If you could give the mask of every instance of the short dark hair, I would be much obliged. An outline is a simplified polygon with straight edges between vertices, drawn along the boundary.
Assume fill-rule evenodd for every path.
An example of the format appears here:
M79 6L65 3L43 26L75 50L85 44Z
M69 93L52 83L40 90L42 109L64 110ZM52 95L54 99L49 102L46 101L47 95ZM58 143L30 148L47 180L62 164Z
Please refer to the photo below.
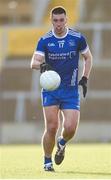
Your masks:
M51 10L51 15L56 14L56 15L59 14L65 14L66 16L66 12L65 8L62 7L62 6L58 6L54 8Z

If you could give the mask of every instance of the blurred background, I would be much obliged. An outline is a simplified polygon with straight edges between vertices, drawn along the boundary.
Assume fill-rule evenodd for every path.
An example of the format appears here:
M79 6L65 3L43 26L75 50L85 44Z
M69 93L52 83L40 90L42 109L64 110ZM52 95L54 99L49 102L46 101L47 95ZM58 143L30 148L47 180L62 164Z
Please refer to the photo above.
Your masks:
M39 0L0 0L0 144L19 143L40 143L44 127L44 123L41 104L40 94L39 75L40 77L39 71L33 70L30 69L30 63L32 55L36 47L36 44L40 36L46 33L51 28L50 17L49 19L50 10L55 6L60 5L65 7L68 15L68 25L73 28L75 28L83 33L86 37L94 58L93 68L91 74L88 85L88 94L86 100L81 97L81 115L79 127L75 137L72 141L77 142L111 142L111 0ZM81 69L81 62L80 64L80 71Z

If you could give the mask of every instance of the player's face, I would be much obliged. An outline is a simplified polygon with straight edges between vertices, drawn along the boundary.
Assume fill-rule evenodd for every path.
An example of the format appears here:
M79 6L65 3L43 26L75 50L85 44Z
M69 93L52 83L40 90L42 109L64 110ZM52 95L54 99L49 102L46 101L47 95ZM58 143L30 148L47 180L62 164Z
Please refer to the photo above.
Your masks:
M52 22L54 29L55 33L61 35L59 34L63 34L65 31L65 27L67 20L66 16L63 12L63 14L56 14L58 15L53 14L52 17Z

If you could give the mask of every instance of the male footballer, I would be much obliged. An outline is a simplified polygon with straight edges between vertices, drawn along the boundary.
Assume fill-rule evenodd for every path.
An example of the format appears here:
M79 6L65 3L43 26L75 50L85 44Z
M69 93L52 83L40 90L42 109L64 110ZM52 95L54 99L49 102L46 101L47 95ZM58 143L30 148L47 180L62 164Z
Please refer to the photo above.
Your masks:
M61 84L57 89L52 91L48 91L44 89L42 91L42 100L43 110L45 122L45 128L44 133L42 139L44 154L44 171L54 171L52 155L55 143L55 139L59 125L59 112L61 111L63 115L63 128L60 136L57 140L57 150L55 154L54 160L57 165L60 165L64 159L65 154L65 150L67 146L68 142L74 135L79 121L80 115L80 99L79 90L78 86L80 85L83 90L83 95L85 99L87 91L87 81L88 81L92 65L92 56L88 45L84 36L79 32L73 29L67 27L67 18L66 11L63 7L59 6L52 9L51 14L51 21L53 26L52 30L51 30L38 40L36 51L35 51L31 61L31 69L40 69L41 73L51 68L59 74L61 78ZM78 82L78 69L79 57L80 53L83 57L84 62L83 73L81 78Z

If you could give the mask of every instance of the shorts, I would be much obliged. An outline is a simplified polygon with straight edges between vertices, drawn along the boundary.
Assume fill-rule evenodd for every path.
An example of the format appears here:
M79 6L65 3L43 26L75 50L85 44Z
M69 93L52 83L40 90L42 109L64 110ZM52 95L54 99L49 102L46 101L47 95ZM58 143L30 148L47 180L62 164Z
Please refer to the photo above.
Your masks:
M47 91L43 90L42 93L42 103L43 107L55 105L59 106L59 109L73 109L80 110L80 96L78 90L74 89L74 87L59 87L59 88L53 91Z

